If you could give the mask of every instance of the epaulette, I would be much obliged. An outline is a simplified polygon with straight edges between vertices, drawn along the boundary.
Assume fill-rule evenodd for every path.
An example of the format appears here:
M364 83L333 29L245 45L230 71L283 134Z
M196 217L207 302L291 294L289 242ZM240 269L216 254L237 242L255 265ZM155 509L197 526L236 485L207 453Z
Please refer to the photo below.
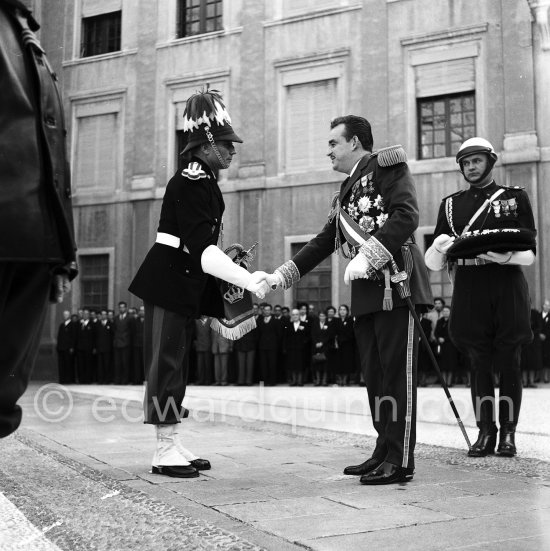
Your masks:
M498 186L507 190L518 191L523 190L526 188L523 186L510 186L498 184Z
M407 157L405 151L399 143L398 145L391 146L380 149L373 153L373 155L376 155L378 159L378 164L383 167L387 167L395 165L399 163L407 163Z
M444 201L449 198L457 196L465 192L467 190L463 189L444 197L442 200L443 201Z
M208 174L204 171L199 163L195 162L191 162L186 168L182 170L181 175L191 180L197 180L205 178L209 178Z

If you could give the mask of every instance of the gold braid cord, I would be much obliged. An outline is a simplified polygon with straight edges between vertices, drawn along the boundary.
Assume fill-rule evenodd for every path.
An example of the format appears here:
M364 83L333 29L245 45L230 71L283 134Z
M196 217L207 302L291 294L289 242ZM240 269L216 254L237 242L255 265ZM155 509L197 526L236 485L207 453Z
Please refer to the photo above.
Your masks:
M381 270L392 258L390 252L373 236L360 247L360 252L365 255L371 267L377 270Z
M300 274L298 269L295 263L291 260L289 260L275 270L275 273L281 277L282 281L282 286L285 290L291 287L295 283L300 280Z

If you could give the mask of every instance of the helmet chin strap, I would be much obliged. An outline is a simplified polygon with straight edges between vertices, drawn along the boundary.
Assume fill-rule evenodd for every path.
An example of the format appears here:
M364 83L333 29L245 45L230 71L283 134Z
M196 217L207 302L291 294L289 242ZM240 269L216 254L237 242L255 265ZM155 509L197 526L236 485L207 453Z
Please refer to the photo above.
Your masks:
M220 164L223 169L226 169L230 166L223 159L215 143L213 136L209 130L207 126L205 129L205 133L208 140L217 158L220 163Z

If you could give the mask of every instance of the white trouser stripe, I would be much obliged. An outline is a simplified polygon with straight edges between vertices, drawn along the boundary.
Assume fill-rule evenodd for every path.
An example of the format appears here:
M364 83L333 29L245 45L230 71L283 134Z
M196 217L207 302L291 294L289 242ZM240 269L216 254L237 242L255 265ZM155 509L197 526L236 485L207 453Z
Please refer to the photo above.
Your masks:
M413 398L413 363L414 341L414 320L410 311L408 317L407 351L406 354L406 385L407 401L405 423L404 441L403 448L403 460L402 467L408 467L410 438L412 420Z

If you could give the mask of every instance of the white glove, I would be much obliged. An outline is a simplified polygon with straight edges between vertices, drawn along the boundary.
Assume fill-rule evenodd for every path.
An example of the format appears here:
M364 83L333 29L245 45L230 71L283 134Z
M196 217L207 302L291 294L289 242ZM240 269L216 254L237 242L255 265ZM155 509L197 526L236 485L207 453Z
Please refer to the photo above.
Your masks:
M520 251L500 253L489 251L486 253L478 255L479 258L502 264L517 265L523 265L527 266L533 264L535 260L535 256L532 250L526 250L524 251Z
M344 281L347 286L350 282L352 280L364 278L370 265L366 257L363 253L359 252L349 263L346 268L344 276Z
M233 262L231 258L214 245L209 245L203 252L201 259L201 266L204 272L235 285L255 293L258 298L263 298L269 289L268 285L265 280L268 275L264 272L255 272L251 274L245 269Z
M432 244L426 252L425 255L425 262L427 267L434 271L440 271L445 266L446 260L446 253L453 243L455 238L446 234L442 234L435 238Z

